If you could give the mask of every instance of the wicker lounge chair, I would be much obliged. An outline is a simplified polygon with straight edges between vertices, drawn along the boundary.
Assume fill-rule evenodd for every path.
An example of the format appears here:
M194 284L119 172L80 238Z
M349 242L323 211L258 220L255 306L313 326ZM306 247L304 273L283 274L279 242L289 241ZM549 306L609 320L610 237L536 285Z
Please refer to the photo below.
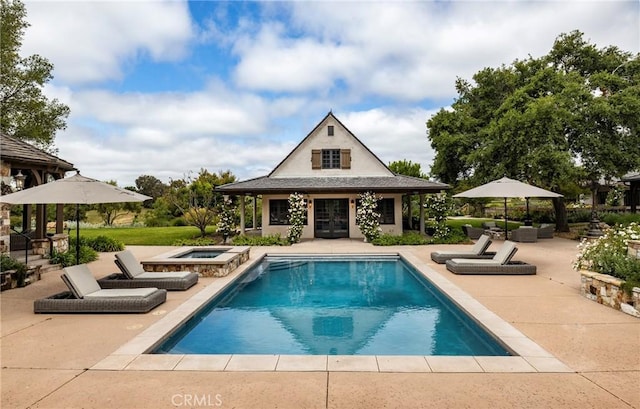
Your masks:
M166 301L166 290L154 288L102 289L85 264L65 268L62 278L69 290L34 302L34 313L145 313Z
M455 274L483 274L490 275L494 274L511 275L527 275L536 274L536 266L518 261L511 261L511 259L517 251L517 248L513 242L509 241L505 241L492 260L483 259L459 259L455 258L446 261L446 266L448 270Z
M537 231L537 238L540 239L548 239L546 238L552 239L554 236L555 229L555 225L553 224L541 224Z
M439 264L444 264L447 260L455 258L480 259L490 259L494 257L496 253L494 252L485 252L491 243L489 236L482 234L473 247L469 250L449 251L450 252L442 251L431 252L431 259Z
M533 227L529 227L525 226L526 227L520 227L510 232L510 240L518 242L537 242L538 234L538 229Z
M131 251L126 250L115 255L115 264L119 267L122 272L121 274L115 273L98 280L99 283L102 288L129 288L152 287L160 288L168 290L186 290L194 285L198 282L198 273L188 271L168 272L146 272Z
M475 227L469 224L466 224L461 226L462 229L465 235L471 239L476 240L474 239L479 239L482 234L484 233L484 229Z

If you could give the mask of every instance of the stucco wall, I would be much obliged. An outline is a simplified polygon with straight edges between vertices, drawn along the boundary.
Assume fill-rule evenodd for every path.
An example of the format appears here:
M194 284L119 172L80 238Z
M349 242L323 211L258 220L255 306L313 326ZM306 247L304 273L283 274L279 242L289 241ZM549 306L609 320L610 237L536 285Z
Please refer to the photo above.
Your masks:
M313 202L317 199L347 199L349 202L349 238L364 238L355 222L356 215L355 202L358 198L358 194L319 194L317 195L308 195L304 197L308 202L308 209L307 224L303 229L301 239L314 239L314 219ZM262 236L279 234L283 237L286 237L288 226L284 225L279 225L271 226L269 223L269 200L276 199L288 199L288 195L264 195L262 202ZM382 233L398 235L402 234L402 205L401 194L386 194L381 196L384 198L394 198L394 210L395 221L394 225L388 224L381 225ZM354 199L354 205L350 202Z
M329 117L317 128L315 133L302 142L291 154L273 173L270 177L322 177L345 176L392 176L391 172L369 151L346 131L341 125ZM315 149L351 149L351 169L311 169L311 152ZM329 125L334 126L334 136L328 136L327 130Z

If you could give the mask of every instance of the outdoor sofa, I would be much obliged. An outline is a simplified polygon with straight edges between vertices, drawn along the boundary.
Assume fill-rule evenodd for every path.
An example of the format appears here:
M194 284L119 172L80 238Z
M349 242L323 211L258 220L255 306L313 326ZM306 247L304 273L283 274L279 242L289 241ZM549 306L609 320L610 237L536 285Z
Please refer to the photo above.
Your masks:
M513 230L509 233L511 241L522 242L527 242L531 243L533 242L537 242L538 236L538 228L527 226L522 226L517 229Z
M146 272L133 254L128 249L115 255L115 263L121 271L121 273L114 273L103 278L98 281L102 288L129 288L152 287L160 288L168 290L186 290L195 285L198 281L198 273L188 271L166 272Z
M536 274L536 266L526 263L518 261L510 261L518 249L513 241L505 240L504 244L500 247L492 259L482 259L454 258L446 261L446 268L454 274L469 275L479 274L494 275L529 275Z
M474 227L470 224L466 224L461 226L462 229L464 234L471 239L476 240L474 239L479 239L482 234L484 233L484 229L476 227Z
M554 236L555 229L555 225L553 224L541 224L537 231L537 238L540 239L548 239L546 238L552 239Z
M102 289L85 263L80 265L65 268L61 277L69 289L69 291L62 292L46 298L35 300L34 305L34 313L145 313L166 301L167 290L154 288L106 289Z
M486 251L492 242L488 235L482 234L478 240L470 250L446 251L435 251L430 254L432 260L439 264L444 264L447 260L455 258L478 259L490 259L494 257L496 253Z

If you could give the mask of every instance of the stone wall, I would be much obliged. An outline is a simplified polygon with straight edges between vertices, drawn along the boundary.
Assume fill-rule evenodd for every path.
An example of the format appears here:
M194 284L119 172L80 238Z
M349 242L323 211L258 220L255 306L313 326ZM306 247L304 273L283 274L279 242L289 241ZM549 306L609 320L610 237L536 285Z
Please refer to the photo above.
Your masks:
M0 204L0 253L8 253L10 250L10 206L5 204Z
M624 281L608 275L587 271L581 271L581 294L587 298L602 304L622 311L630 315L640 318L640 288L635 287L630 295L620 287Z
M629 240L628 245L628 256L632 258L640 259L640 240Z
M36 239L32 240L32 248L31 253L46 256L50 255L51 249L60 253L66 252L69 248L69 240L67 234L56 234L46 239Z

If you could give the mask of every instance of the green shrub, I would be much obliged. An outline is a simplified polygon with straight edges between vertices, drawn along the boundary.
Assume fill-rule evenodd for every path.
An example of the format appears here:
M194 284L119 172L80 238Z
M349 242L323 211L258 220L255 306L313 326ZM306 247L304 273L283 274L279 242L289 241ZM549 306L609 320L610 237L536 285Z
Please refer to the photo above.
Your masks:
M640 213L625 213L607 212L600 215L600 220L607 224L611 226L618 225L628 225L632 223L640 223Z
M576 210L574 211L570 211L567 215L568 223L580 223L589 222L591 219L591 211L589 210Z
M407 232L406 234L400 235L383 234L377 238L372 241L372 244L378 246L384 246L407 245L421 245L428 244L429 240L425 237L416 232Z
M178 217L174 219L170 222L171 227L172 226L179 227L188 226L189 224L185 219L184 217Z
M219 244L220 240L216 238L212 237L199 237L192 239L180 239L173 242L172 246L209 246Z
M54 250L50 258L51 263L55 264L59 264L63 267L73 266L79 264L85 264L94 261L98 259L98 254L95 250L88 246L84 245L80 245L80 255L79 262L76 261L76 250L74 245L68 251L64 252L58 252Z
M628 291L635 286L640 286L640 261L627 256L627 246L628 240L636 240L640 239L640 224L636 223L631 223L626 226L618 225L613 228L606 230L603 236L593 241L583 240L578 246L579 252L573 266L577 270L588 270L613 276L626 281L624 289Z
M81 244L90 247L98 252L111 252L122 251L125 247L123 243L115 239L102 235L100 235L93 238L81 239Z
M279 233L274 235L271 235L262 237L258 236L252 236L252 237L244 235L237 236L232 239L232 244L240 246L286 246L290 244L287 239L281 237Z

